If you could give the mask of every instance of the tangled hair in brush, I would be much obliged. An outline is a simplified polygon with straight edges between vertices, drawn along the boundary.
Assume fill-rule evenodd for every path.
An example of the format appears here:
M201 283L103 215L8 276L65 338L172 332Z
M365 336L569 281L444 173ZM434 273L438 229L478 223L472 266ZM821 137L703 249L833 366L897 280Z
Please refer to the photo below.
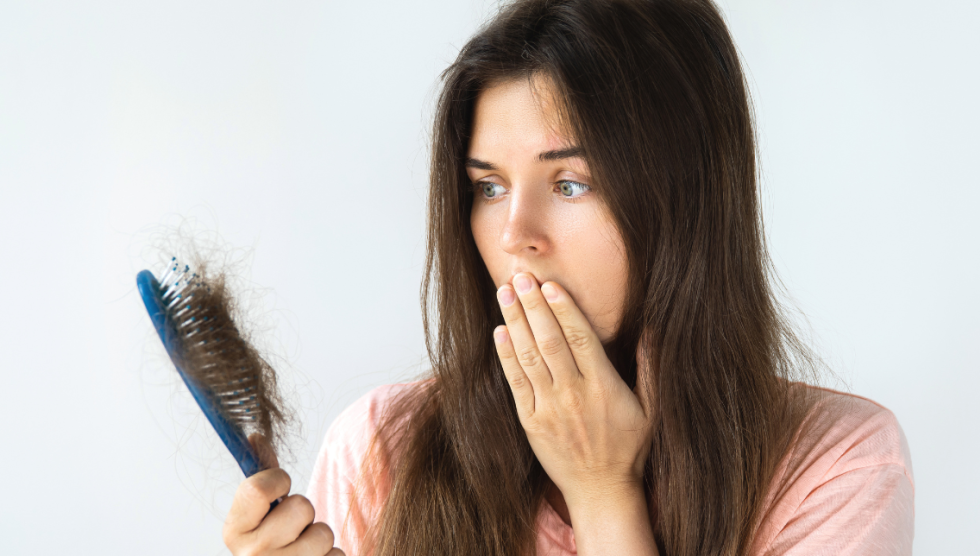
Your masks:
M201 332L179 336L176 352L178 363L188 377L207 387L224 404L218 404L219 410L228 421L239 426L246 436L259 432L269 441L281 462L296 420L294 414L286 405L281 389L280 378L271 362L272 354L267 350L256 347L254 330L264 328L255 307L259 291L253 286L243 285L248 253L232 247L214 232L196 230L197 226L185 220L177 229L168 228L155 234L153 249L161 260L173 262L155 265L155 269L168 269L174 266L174 259L181 270L187 268L187 295L193 295L192 302Z
M268 439L278 452L284 438L287 423L292 417L286 413L282 396L279 391L276 371L252 344L237 323L245 322L228 285L228 276L224 273L211 271L207 261L199 260L190 268L197 274L193 291L195 305L199 305L211 328L207 343L196 342L194 337L179 339L183 343L179 350L181 367L189 377L207 386L218 396L223 398L234 397L243 391L254 397L247 415L235 410L235 406L224 404L218 406L226 419L241 426L245 434L260 433Z

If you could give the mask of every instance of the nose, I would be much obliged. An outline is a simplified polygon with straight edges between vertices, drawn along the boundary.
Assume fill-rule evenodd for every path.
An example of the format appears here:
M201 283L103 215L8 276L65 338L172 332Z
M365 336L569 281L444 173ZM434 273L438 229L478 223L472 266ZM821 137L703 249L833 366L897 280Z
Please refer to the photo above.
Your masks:
M542 199L527 187L515 186L512 191L507 212L507 218L500 237L500 246L506 252L512 255L531 253L538 254L546 253L550 248L550 240L547 233L548 219L546 212L546 199Z

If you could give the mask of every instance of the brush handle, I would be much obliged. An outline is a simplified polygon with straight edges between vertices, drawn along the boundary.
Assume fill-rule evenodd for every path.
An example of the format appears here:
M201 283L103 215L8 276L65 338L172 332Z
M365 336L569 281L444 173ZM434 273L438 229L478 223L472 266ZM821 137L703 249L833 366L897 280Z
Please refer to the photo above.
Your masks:
M180 364L178 334L176 326L167 316L167 309L162 300L160 284L149 270L143 270L137 276L137 284L140 295L153 324L180 376L205 415L242 470L246 477L250 477L262 469L258 455L239 427L229 422L218 409L217 401L209 390L184 372ZM270 504L270 510L278 504L279 499Z

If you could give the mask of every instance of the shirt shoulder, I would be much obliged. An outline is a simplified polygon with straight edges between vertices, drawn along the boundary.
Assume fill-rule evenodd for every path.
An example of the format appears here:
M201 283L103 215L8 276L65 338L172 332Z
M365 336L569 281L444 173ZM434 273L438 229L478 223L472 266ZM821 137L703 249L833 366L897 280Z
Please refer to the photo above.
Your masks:
M366 460L377 430L385 416L385 411L398 396L413 391L426 380L379 386L367 392L344 409L334 420L325 435L315 463L307 492L307 496L316 511L314 521L324 522L331 527L336 537L335 544L349 554L360 554L360 542L380 512L389 484L387 473L379 462Z
M753 554L910 554L914 516L914 483L909 447L903 431L894 414L882 405L863 397L823 388L801 385L813 395L813 405L774 476Z

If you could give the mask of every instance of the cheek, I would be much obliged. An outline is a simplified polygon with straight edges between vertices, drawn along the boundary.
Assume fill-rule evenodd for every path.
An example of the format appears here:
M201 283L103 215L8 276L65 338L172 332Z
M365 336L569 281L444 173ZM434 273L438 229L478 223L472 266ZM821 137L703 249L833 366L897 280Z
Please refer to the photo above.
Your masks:
M625 280L625 248L618 229L604 210L596 207L594 211L571 215L559 223L560 233L556 234L563 245L561 250L572 259L580 274L591 279L599 291L607 291Z
M570 269L578 290L581 294L580 306L603 341L607 340L618 326L622 311L622 304L625 298L627 279L627 270L625 247L617 228L605 219L596 219L589 223L588 230L568 238L575 246L569 245L569 251L573 254Z

